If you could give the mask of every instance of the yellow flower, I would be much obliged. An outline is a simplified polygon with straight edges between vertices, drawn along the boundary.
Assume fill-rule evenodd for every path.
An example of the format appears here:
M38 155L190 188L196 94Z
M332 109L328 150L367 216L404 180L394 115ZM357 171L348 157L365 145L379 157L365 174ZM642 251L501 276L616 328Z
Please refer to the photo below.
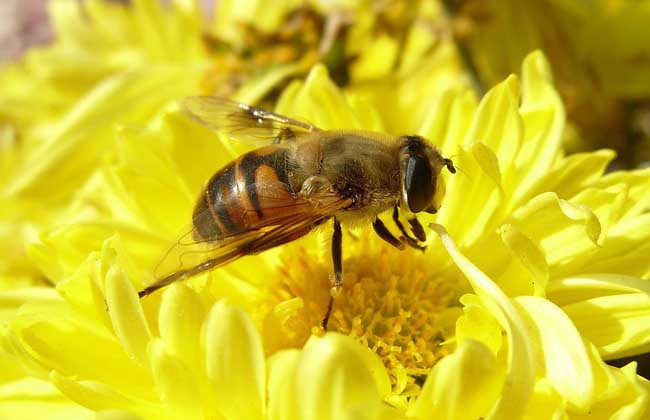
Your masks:
M335 307L327 335L317 329L328 299L330 263L320 253L322 242L317 234L282 248L246 258L140 301L135 291L151 282L151 268L179 229L189 221L194 200L204 180L241 150L239 145L223 142L176 111L165 112L145 130L119 129L116 155L78 196L68 225L42 235L29 254L56 284L60 297L23 307L7 321L2 334L2 350L21 362L29 376L51 383L72 402L98 413L111 409L143 418L386 418L449 419L644 418L650 389L633 364L620 369L607 366L603 360L650 349L649 244L650 170L602 173L614 154L607 151L564 156L560 144L565 115L542 54L534 53L524 61L521 86L513 75L494 88L477 104L473 96L452 90L435 95L435 82L414 91L407 82L396 84L397 96L417 107L377 107L379 97L354 89L340 90L329 79L324 67L316 66L304 81L293 82L281 95L276 110L307 119L322 128L347 127L420 134L437 143L445 156L452 156L460 172L446 178L447 192L439 214L421 219L433 228L426 253L393 250L363 231L345 235L345 288ZM19 383L7 384L8 403L16 404ZM422 116L420 127L414 127L414 112Z
M268 54L262 67L245 60L233 69L222 63L237 59L244 54L240 51L231 52L228 44L225 52L212 50L203 31L208 28L197 1L176 0L164 5L156 0L137 0L129 3L92 0L81 2L54 0L49 3L49 13L57 38L51 45L29 51L21 61L7 66L0 73L0 158L2 162L0 169L0 252L3 257L0 266L0 290L46 281L25 256L24 244L33 239L36 230L59 225L72 198L87 181L100 162L112 153L112 141L116 124L140 126L176 99L199 92L210 78L219 77L219 87L214 80L210 83L211 91L221 90L248 102L258 101L291 75L308 69L315 59L308 63L281 63L269 66L275 56ZM262 13L266 18L278 21L283 15L283 9L258 7L259 13L250 13L251 1L237 3L249 10L248 16L254 28L265 20L254 20ZM217 26L223 30L240 24L234 18ZM241 66L256 69L254 74L244 77ZM220 17L227 17L228 1L223 1Z
M556 84L566 106L569 120L580 134L567 136L565 147L573 151L588 150L606 146L622 151L622 160L628 165L637 165L643 161L639 152L644 151L647 160L649 133L637 120L646 114L650 93L647 77L650 66L648 55L650 7L647 2L638 2L611 0L579 2L558 0L526 1L497 0L488 2L470 0L461 2L440 1L447 6L452 17L449 25L470 68L484 86L491 86L519 67L519 63L531 50L540 49L546 52L556 77ZM639 131L641 141L634 141L629 131Z

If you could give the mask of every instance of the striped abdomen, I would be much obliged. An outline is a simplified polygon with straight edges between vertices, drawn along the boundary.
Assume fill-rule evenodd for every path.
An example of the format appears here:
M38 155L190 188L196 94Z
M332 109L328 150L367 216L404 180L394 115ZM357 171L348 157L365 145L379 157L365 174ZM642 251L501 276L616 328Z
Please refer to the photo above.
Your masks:
M278 217L286 214L286 210L295 200L294 192L288 178L288 170L287 149L276 146L268 146L245 154L229 164L214 175L205 188L195 207L193 217L196 240L212 241L243 233L247 231L272 224Z

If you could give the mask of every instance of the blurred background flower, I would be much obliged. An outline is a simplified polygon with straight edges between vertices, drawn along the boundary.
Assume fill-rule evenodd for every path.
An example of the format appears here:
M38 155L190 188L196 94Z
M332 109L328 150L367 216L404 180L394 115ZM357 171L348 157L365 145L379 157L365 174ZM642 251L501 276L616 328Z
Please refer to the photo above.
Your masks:
M0 412L34 418L303 418L583 418L644 418L648 404L648 382L636 374L636 363L619 362L620 370L602 362L648 351L649 172L645 170L610 172L614 166L643 166L647 130L643 113L647 103L645 3L620 1L519 3L504 1L330 1L234 2L154 1L48 1L54 41L6 64L0 74L0 253ZM189 120L173 105L179 97L197 93L222 95L265 106L326 128L363 128L395 134L418 133L434 141L460 168L450 180L441 213L427 220L438 233L425 254L392 250L362 232L346 233L346 287L333 312L330 334L316 329L328 298L329 268L318 234L257 257L250 257L140 301L134 291L153 281L151 272L163 252L190 221L193 203L206 179L247 147L227 142ZM8 40L7 58L33 41L13 32ZM11 3L12 22L31 21L29 10ZM611 28L606 51L598 47L600 26ZM618 163L610 150L569 154L605 145L620 150Z
M541 49L546 53L553 68L558 89L566 106L570 124L564 140L567 151L572 152L608 147L618 151L617 167L647 165L650 160L650 86L647 75L650 70L650 33L647 23L650 18L650 3L641 1L599 0L578 2L558 0L529 1L503 0L442 0L448 15L447 29L456 42L467 67L473 73L477 86L483 90L497 82L513 71L524 56L533 49Z

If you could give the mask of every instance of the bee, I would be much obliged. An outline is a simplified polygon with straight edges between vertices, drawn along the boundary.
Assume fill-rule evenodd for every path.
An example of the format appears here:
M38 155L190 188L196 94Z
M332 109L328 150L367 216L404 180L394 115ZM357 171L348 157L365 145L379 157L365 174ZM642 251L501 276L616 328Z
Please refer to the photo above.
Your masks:
M342 224L371 224L378 237L401 250L409 246L420 250L427 236L415 214L422 212L436 213L445 190L440 171L445 167L451 174L456 171L452 161L442 156L437 148L415 134L396 137L374 132L353 130L322 130L309 123L293 119L262 109L218 97L197 96L183 99L180 104L194 120L230 138L261 144L258 148L240 156L217 172L209 181L199 196L193 212L191 231L172 248L156 270L157 281L138 293L143 297L165 286L228 263L243 256L253 255L295 240L333 219L333 229L331 246L333 270L332 290L322 326L326 329L335 296L343 285L342 248ZM402 234L396 238L377 215L391 209L395 224ZM413 235L409 234L399 215L405 215Z

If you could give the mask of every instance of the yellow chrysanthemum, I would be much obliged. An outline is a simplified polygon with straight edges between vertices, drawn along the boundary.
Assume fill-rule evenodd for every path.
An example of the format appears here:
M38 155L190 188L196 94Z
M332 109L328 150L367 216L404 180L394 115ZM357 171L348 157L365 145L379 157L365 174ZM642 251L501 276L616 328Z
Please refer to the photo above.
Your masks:
M0 157L2 164L0 168L0 250L3 260L0 266L0 290L45 281L24 255L24 244L34 238L35 231L60 224L70 200L87 180L110 149L115 124L142 126L155 114L180 97L208 89L207 94L218 90L248 102L258 101L293 73L307 71L318 57L314 54L305 62L280 61L263 46L259 48L261 57L255 60L244 57L249 52L235 51L227 42L222 50L212 48L204 31L212 30L217 38L242 23L228 1L222 1L220 12L212 25L206 22L198 2L177 0L165 5L156 0L139 0L127 2L53 0L49 4L49 14L57 37L51 45L31 50L20 62L7 65L0 73ZM283 8L261 8L256 0L235 2L246 10L251 28L276 29L285 13ZM253 73L244 76L243 68L255 69ZM291 37L284 49L293 46ZM230 61L237 61L237 66L227 66Z
M259 256L249 257L140 301L135 291L151 281L150 270L180 227L188 223L196 194L211 173L238 153L237 145L219 142L214 135L177 112L166 112L146 130L121 129L116 136L117 154L79 195L69 224L44 235L29 254L56 284L59 295L42 296L6 320L1 346L32 378L6 383L0 410L53 409L36 395L23 395L31 380L54 402L64 397L100 416L155 418L426 418L447 419L645 418L650 388L632 364L620 369L607 366L602 360L647 351L650 345L649 229L650 171L602 172L613 155L609 150L563 157L560 142L565 116L542 55L536 52L525 60L521 85L514 75L494 88L477 104L473 96L450 91L435 96L429 87L410 92L423 118L420 127L412 127L411 107L376 108L376 96L338 90L322 67L315 67L304 82L295 82L281 95L277 111L306 118L322 128L353 127L418 133L434 141L461 171L447 179L447 191L440 213L426 222L436 231L425 254L389 249L362 231L345 237L345 291L336 302L329 333L322 335L316 327L327 303L330 263L320 255L321 241L316 235ZM90 413L70 403L59 408ZM14 301L30 300L27 292Z
M610 0L590 1L552 0L530 1L494 0L490 1L474 0L455 1L441 0L448 8L450 14L449 25L469 66L485 86L490 86L506 76L519 66L521 59L535 48L546 52L556 77L556 84L566 106L569 120L582 135L567 136L565 146L573 150L588 150L603 146L614 147L623 153L622 159L625 164L633 166L647 160L650 152L650 135L645 123L650 97L650 86L647 75L650 70L649 48L650 28L647 23L650 18L650 5L646 2Z

